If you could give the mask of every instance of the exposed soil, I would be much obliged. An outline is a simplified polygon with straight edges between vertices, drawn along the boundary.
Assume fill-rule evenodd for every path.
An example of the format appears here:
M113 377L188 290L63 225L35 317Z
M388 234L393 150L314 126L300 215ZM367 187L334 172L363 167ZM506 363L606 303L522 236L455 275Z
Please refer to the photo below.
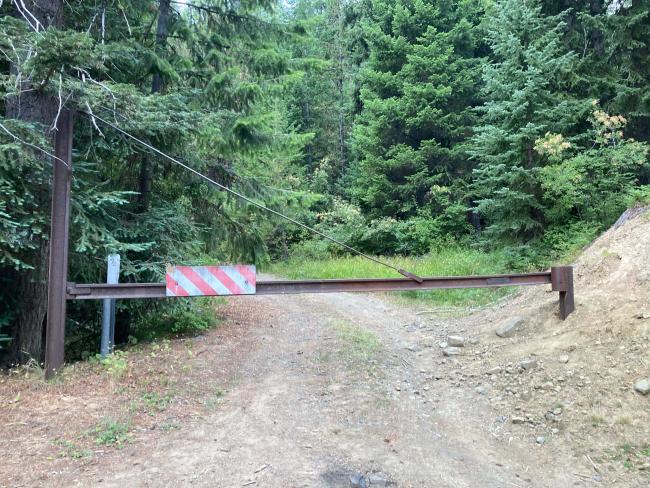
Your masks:
M122 365L79 364L66 368L63 378L51 384L38 379L38 371L23 369L0 377L0 413L3 423L0 447L0 486L75 486L346 487L350 486L473 487L649 486L650 482L650 398L633 391L634 381L650 375L650 212L645 212L607 233L589 248L576 263L577 311L564 322L557 318L557 295L541 287L529 288L493 307L464 317L445 317L380 296L346 294L234 298L223 311L225 324L204 336L131 348ZM498 338L493 331L500 322L517 315L525 320L513 338ZM466 338L459 357L444 358L441 346L451 333ZM526 358L536 359L536 366L525 370L519 364Z

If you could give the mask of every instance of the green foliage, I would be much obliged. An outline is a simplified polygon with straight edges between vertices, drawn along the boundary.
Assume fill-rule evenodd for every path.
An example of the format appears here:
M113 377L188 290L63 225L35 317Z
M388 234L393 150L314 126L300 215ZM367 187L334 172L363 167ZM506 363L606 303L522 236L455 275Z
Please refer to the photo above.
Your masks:
M215 327L218 323L215 308L215 298L197 298L193 299L177 299L172 306L151 306L133 323L132 334L137 337L146 340L151 340L160 336L186 334L197 334Z
M356 159L349 172L350 188L348 192L372 218L389 217L400 219L412 217L424 209L433 214L441 213L461 195L455 195L451 201L436 198L456 178L463 178L468 169L464 143L476 118L470 108L477 102L477 88L480 81L479 58L482 47L479 24L482 12L482 3L478 1L459 2L437 1L391 1L378 0L370 2L362 23L364 40L368 43L369 57L359 75L361 111L355 120L353 153Z
M166 410L172 402L174 397L171 393L162 394L155 391L146 392L141 395L141 399L145 410L148 414L153 416L156 413L161 412Z
M591 222L596 228L600 229L613 223L626 207L631 193L637 182L637 176L642 168L647 165L648 146L635 141L624 139L622 130L626 121L622 116L611 116L597 109L592 116L594 140L593 147L568 157L563 157L565 152L557 152L548 156L552 163L541 169L540 180L544 194L547 219L551 225L560 226L574 221Z
M96 444L103 445L114 446L120 449L132 440L132 435L129 431L130 428L128 424L112 419L105 419L91 430L89 434L93 437Z
M31 88L25 81L28 75L41 104L50 97L74 110L91 111L224 184L278 209L286 205L287 197L267 184L290 175L308 137L298 135L285 115L286 78L290 77L283 26L272 13L274 1L198 2L181 8L173 2L162 38L156 38L159 3L123 1L97 5L77 0L63 4L64 25L35 34L11 4L0 6L0 110L8 109L17 101L17 90ZM266 238L274 231L274 221L205 184L100 123L77 117L74 137L70 281L103 282L106 255L117 251L122 257L121 281L159 281L168 262L188 264L208 258L211 263L225 261L264 262L268 257ZM45 124L0 117L0 190L5 198L0 201L0 267L26 277L24 270L39 266L37 258L48 237L51 162L35 146L52 151L50 127L55 116L42 107ZM100 330L96 304L70 303L68 333L77 349L88 349ZM156 325L169 332L203 330L211 323L192 308L158 304ZM151 318L146 306L138 303L123 303L120 318L143 330L144 317ZM10 310L21 306L4 287L0 291L0 302ZM0 316L3 326L20 316L4 312ZM152 89L154 78L160 81L160 89ZM148 328L145 335L157 335Z
M46 140L34 132L40 130L36 125L19 121L0 118L0 193L4 196L0 201L0 266L21 269L33 267L25 255L38 250L40 237L47 232L48 224L47 216L39 210L39 202L38 193L42 192L51 175L51 167L24 145L18 142L11 134L32 144L48 146Z
M489 43L493 54L484 68L484 94L488 101L480 108L481 122L472 140L471 154L479 163L474 172L473 188L477 202L477 209L487 222L487 232L489 237L516 239L526 239L541 235L544 223L540 184L540 161L534 150L535 141L549 131L570 132L579 120L585 104L566 93L577 58L576 54L567 50L562 43L562 33L565 27L564 14L544 17L538 0L504 0L496 2L486 21Z
M63 439L59 439L54 442L60 449L59 456L64 457L75 459L80 459L89 458L93 456L93 451L91 450L82 448L75 443L71 441Z
M118 378L124 375L128 369L128 353L120 350L115 350L114 352L103 358L98 354L94 358L106 371L110 375Z
M367 253L387 255L427 255L450 259L449 266L432 266L427 259L406 262L408 269L424 264L426 275L537 268L571 255L636 201L648 202L650 118L649 2L501 0L296 0L281 4L274 0L172 2L165 24L160 2L92 2L62 1L63 24L34 32L11 1L0 6L0 347L22 348L7 335L21 325L24 300L14 292L17 284L42 279L49 233L51 162L36 146L52 151L53 128L60 101L69 109L95 113L217 181ZM106 255L117 251L122 257L122 282L160 281L167 263L191 264L235 261L265 264L276 258L312 259L334 274L376 273L332 244L211 187L103 124L79 115L75 121L69 280L79 282L104 282ZM117 321L137 339L198 332L214 326L214 311L202 302L120 302ZM72 351L96 351L100 327L97 303L70 302L67 329ZM499 294L473 290L426 295L435 303L485 303ZM501 252L459 251L477 242L487 243ZM478 259L482 264L473 269L466 260Z
M441 247L422 257L409 257L399 256L382 258L398 268L406 269L421 276L443 276L483 274L496 274L506 272L511 269L508 264L507 256L504 251L484 251L451 245L442 245ZM346 257L319 259L305 259L298 255L292 260L276 263L269 270L275 274L293 279L323 279L400 277L394 271L359 257ZM467 289L418 292L406 292L399 294L409 300L416 300L421 303L444 307L453 306L476 306L492 302L508 293L508 289L480 289Z

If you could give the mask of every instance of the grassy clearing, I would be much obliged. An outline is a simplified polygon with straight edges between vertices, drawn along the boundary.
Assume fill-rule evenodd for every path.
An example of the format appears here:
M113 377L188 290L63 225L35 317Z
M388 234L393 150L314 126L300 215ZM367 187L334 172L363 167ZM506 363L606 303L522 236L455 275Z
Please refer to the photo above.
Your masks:
M495 274L508 272L504 254L500 252L484 252L471 249L449 248L421 257L386 257L382 259L395 266L422 276L449 276ZM395 271L372 262L361 257L356 256L335 258L325 260L293 259L272 265L269 272L293 279L307 279L378 278L401 277ZM401 292L399 296L438 307L468 307L484 305L494 301L510 293L512 288L500 288L496 289L474 289L440 290L417 292Z

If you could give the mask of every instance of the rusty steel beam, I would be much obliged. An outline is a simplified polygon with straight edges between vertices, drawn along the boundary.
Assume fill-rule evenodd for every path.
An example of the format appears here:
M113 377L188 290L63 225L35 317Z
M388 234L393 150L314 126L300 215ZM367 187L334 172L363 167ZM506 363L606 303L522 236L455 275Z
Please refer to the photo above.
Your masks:
M551 284L553 291L559 291L560 307L559 316L563 320L575 310L574 299L573 270L571 266L552 267L549 272L496 275L444 277L434 277L422 278L422 284L411 279L395 278L383 279L291 280L257 281L257 295L272 295L314 293L411 291L422 291L426 290L515 286L529 286ZM68 283L67 292L67 299L105 299L166 298L166 283L148 283L132 284L128 283L110 284L84 284Z
M256 295L347 292L376 292L468 288L541 285L552 283L551 272L536 273L501 275L445 277L435 277L423 278L422 284L410 279L397 278L383 279L348 279L326 280L288 280L258 281ZM68 283L68 299L97 299L162 298L166 298L165 283L154 283L132 284L127 283L113 284L84 284Z

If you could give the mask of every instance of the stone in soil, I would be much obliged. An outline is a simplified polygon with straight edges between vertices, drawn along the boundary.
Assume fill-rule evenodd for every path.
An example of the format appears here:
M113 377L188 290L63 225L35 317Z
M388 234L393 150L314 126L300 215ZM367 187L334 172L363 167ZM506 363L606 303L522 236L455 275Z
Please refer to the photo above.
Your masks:
M446 356L455 356L460 355L462 354L462 350L458 347L446 347L443 351L443 355Z
M350 477L350 487L355 488L368 488L368 481L367 481L365 476L360 474L356 474L351 476Z
M475 390L476 392L481 395L486 395L489 389L489 386L481 385L480 385L475 388Z
M465 343L465 341L464 337L460 336L448 336L447 341L448 346L457 347L464 347Z
M387 486L389 485L389 481L385 478L377 475L368 475L368 480L371 486Z
M503 322L495 331L496 335L500 337L505 338L514 337L515 333L523 324L524 320L520 317L513 317Z
M500 373L502 370L503 369L499 366L496 366L487 371L488 376L489 375L492 375Z
M647 395L650 391L650 380L648 379L640 379L635 383L634 388L635 390L643 395Z
M525 423L525 419L522 417L512 417L512 420L511 420L513 424L523 424Z
M520 365L524 370L528 370L533 369L537 367L537 360L533 358L527 358L523 360L522 360L520 364Z
M545 437L543 436L538 436L536 439L536 443L540 445L543 445L545 442Z
M559 362L563 364L565 364L569 362L569 356L567 355L561 355L558 359Z

